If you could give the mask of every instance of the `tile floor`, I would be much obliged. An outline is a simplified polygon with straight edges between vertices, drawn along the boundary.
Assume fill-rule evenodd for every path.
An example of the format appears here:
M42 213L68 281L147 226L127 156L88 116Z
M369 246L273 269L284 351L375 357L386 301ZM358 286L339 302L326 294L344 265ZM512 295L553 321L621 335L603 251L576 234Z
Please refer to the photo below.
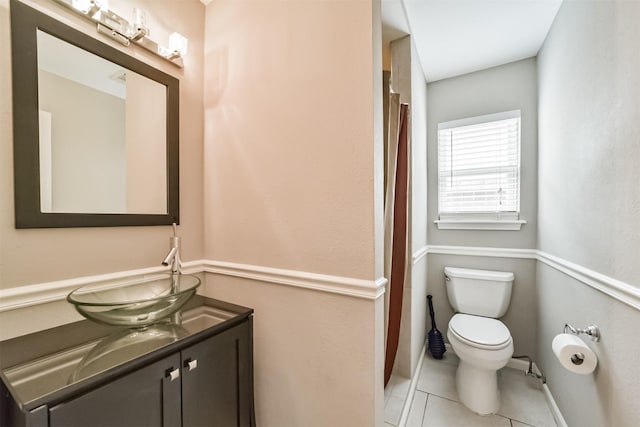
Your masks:
M509 368L502 369L499 373L499 383L502 398L501 407L498 414L490 416L480 416L471 412L459 402L455 385L455 374L459 358L449 350L442 360L435 360L427 353L422 365L406 424L406 427L452 427L456 426L485 427L556 427L555 421L549 409L539 380L524 376L522 371ZM393 375L385 391L385 423L386 427L398 425L406 396L407 396L411 380Z

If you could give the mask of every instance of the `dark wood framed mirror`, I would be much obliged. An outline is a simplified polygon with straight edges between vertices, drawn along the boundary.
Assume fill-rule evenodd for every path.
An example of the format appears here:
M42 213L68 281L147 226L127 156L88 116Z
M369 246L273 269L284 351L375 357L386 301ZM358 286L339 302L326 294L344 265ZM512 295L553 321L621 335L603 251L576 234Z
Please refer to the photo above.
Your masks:
M166 225L179 222L179 80L16 0L10 1L13 90L15 209L15 228L135 226Z

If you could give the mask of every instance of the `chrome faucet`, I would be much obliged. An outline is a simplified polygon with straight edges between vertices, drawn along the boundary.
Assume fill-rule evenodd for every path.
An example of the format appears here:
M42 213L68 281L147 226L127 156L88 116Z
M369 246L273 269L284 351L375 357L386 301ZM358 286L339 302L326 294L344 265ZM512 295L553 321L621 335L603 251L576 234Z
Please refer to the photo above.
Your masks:
M162 265L167 266L171 265L171 292L174 293L180 290L181 259L180 258L180 246L181 238L177 236L177 227L176 223L173 223L173 235L170 239L170 251L162 262ZM177 325L181 324L182 319L180 310L172 315L172 322Z
M176 223L173 223L173 237L170 237L170 250L164 260L163 259L162 265L167 266L171 265L171 274L181 274L180 244L181 238L177 236L177 228Z

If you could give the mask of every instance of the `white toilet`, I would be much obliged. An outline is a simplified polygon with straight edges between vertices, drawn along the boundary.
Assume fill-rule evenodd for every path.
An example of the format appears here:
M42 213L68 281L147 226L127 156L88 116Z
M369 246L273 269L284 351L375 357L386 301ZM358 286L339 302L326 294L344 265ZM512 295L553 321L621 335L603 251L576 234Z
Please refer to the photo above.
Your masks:
M500 406L500 394L497 382L497 371L505 366L513 354L513 341L509 330L498 318L504 315L510 303L514 274L510 272L503 272L444 267L445 281L449 301L456 313L449 322L447 336L450 344L460 360L456 376L457 391L461 402L473 412L483 415L496 413Z

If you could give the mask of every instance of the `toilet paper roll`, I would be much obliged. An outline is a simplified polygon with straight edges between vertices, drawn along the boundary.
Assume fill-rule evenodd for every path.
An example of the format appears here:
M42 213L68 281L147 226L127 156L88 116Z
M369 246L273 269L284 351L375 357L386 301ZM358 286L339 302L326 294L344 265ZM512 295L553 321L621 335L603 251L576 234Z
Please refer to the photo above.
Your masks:
M593 372L597 365L597 356L578 336L570 334L559 334L553 339L552 348L556 356L564 368L575 373L585 375Z

